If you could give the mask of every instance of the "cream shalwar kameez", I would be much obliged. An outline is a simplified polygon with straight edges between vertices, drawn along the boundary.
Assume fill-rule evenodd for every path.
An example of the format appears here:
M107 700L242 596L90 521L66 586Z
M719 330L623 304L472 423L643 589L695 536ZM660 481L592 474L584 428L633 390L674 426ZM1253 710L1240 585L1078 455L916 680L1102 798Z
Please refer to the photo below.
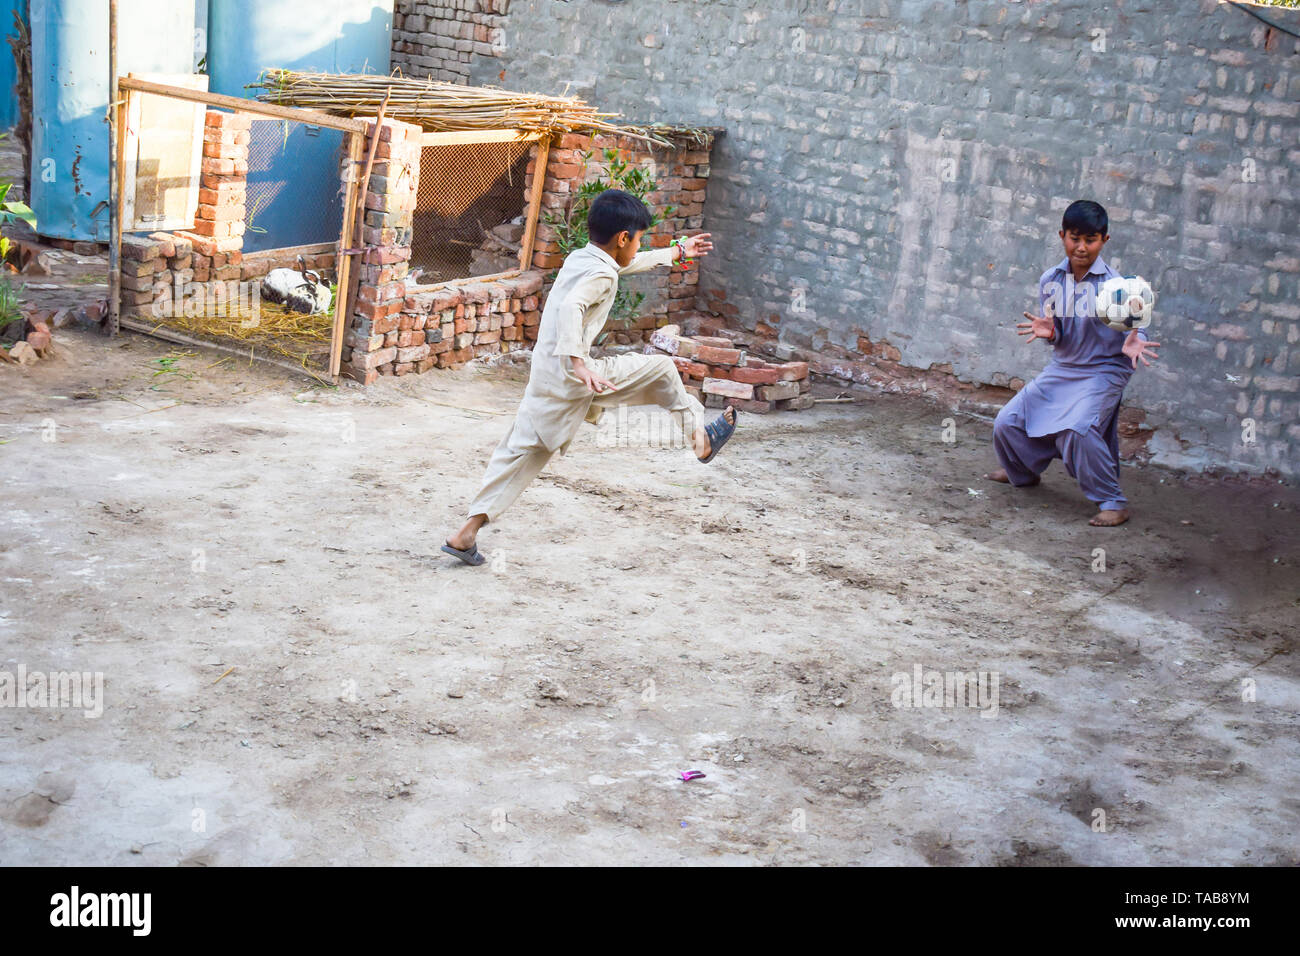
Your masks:
M568 256L549 294L533 350L529 382L512 427L493 453L481 489L468 510L469 517L483 513L491 523L516 500L556 451L564 455L583 422L597 423L606 408L622 405L657 405L667 409L682 427L690 446L694 432L703 425L704 407L686 391L675 365L668 356L625 353L607 358L591 359L589 348L607 321L621 275L631 275L674 263L676 252L673 246L638 254L627 267L620 268L612 257L592 243ZM597 394L589 389L572 371L570 358L579 356L593 373L614 383L616 390Z

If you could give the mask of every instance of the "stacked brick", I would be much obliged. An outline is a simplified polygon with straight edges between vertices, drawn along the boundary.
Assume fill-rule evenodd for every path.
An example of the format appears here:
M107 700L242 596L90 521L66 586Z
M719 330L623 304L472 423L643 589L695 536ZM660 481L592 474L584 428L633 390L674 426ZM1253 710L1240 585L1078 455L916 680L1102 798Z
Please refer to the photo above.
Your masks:
M654 331L646 352L661 351L671 356L689 392L709 407L721 407L730 404L743 411L765 413L780 410L799 410L813 407L809 364L798 361L773 363L751 354L732 339L717 336L683 335L678 326L671 325Z
M418 0L396 0L393 22L392 65L410 76L431 76L441 81L465 83L469 78L472 55L497 56L507 43L503 25L510 0L442 0L438 2L422 2Z
M120 248L121 294L121 316L130 318L155 319L172 314L173 303L181 303L176 291L192 290L191 282L209 280L197 280L193 266L194 257L192 240L160 231L147 236L123 235Z
M603 150L617 148L628 163L650 170L658 188L646 198L656 208L674 207L671 215L649 232L644 241L649 248L664 248L675 237L702 230L706 186L711 172L710 153L713 135L701 131L702 140L676 141L673 148L652 147L642 140L605 134L594 137L571 133L554 142L548 158L533 265L552 272L564 261L555 229L545 223L546 214L563 215L573 195L585 181L601 177ZM612 330L607 341L611 344L632 344L647 341L655 328L680 320L694 309L699 280L698 264L629 277L621 282L621 287L645 294L638 319L629 328ZM535 170L535 155L528 165L528 184Z
M584 157L584 153L593 149L593 137L568 132L553 140L549 149L541 196L536 237L533 247L532 266L552 272L562 265L564 257L559 244L559 235L555 228L546 222L548 217L563 217L573 194L581 185L587 173ZM537 164L538 149L534 147L526 168L525 183L525 195L531 195Z
M511 278L459 284L424 290L419 287L411 288L404 300L396 329L384 334L382 349L395 349L391 367L381 366L380 373L398 375L459 366L475 358L523 349L536 339L541 316L539 294L544 280L540 272L530 271Z
M246 218L246 184L248 169L248 148L252 116L248 114L238 114L209 109L206 114L201 169L199 201L193 234L212 241L218 254L241 250Z
M418 187L421 127L386 119L379 131L373 167L363 194L365 210L361 240L366 252L355 259L353 268L359 269L359 282L342 354L343 372L366 385L375 381L380 374L395 374L400 364L403 372L415 370L428 355L427 344L406 336L407 346L399 346L400 332L414 333L414 328L401 329L401 315L406 297L413 217ZM374 124L370 123L366 135L370 137Z

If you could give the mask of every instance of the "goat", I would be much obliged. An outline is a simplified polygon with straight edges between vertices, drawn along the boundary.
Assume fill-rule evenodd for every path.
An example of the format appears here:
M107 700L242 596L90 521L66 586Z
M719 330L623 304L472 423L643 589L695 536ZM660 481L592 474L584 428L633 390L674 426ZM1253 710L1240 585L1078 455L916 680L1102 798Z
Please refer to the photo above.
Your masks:
M269 302L284 304L289 310L309 314L322 313L328 309L332 298L329 287L322 283L319 273L305 269L304 259L300 255L297 260L298 269L281 268L272 270L262 279L261 296Z

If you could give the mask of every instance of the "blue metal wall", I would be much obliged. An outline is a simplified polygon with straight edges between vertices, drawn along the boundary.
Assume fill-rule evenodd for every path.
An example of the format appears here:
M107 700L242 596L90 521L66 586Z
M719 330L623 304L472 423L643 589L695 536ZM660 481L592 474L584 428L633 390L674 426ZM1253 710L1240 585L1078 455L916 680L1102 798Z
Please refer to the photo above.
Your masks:
M16 81L16 65L7 38L15 33L13 16L15 11L21 11L22 0L0 0L0 130L8 130L18 121L18 110L17 97L13 88Z
M32 205L42 235L78 240L108 241L108 215L109 134L106 119L109 87L108 42L108 4L102 0L43 0L31 4L33 75L33 122L31 163ZM193 67L194 6L187 3L158 3L154 0L118 0L118 72L190 73Z
M258 91L244 89L267 68L328 72L389 73L393 0L314 0L307 15L300 0L208 0L207 70L213 92L242 97L254 97ZM245 234L244 249L248 252L336 239L341 213L338 156L343 134L331 130L306 128L300 124L283 123L255 122L250 147L249 196L263 199L253 215L253 228Z

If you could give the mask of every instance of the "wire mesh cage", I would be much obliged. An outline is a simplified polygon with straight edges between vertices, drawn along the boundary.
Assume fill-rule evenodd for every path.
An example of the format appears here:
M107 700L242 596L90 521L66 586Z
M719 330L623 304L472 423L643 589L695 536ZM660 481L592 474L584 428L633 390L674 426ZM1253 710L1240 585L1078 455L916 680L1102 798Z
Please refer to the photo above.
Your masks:
M247 111L218 109L160 93L133 90L128 99L122 147L124 170L123 232L134 234L132 249L122 262L123 302L153 327L281 362L288 361L316 375L327 371L331 364L337 279L336 270L346 186L342 171L348 133L295 120L263 118Z
M343 204L338 165L344 145L344 133L295 121L253 118L249 132L244 253L336 241L340 232Z
M387 160L398 149L360 120L206 94L204 77L183 77L198 89L139 78L121 80L128 94L119 109L119 151L127 172L120 218L123 233L141 233L120 258L122 321L148 320L158 334L165 325L184 342L203 340L281 362L286 358L310 372L337 375L348 340L348 314L339 303L375 302L374 275L363 279L356 255L381 242L411 243L408 287L518 272L525 240L532 243L544 174L527 188L528 162L535 148L544 157L549 145L543 134L509 128L418 133L419 165L414 210L409 182L404 195L390 179ZM381 194L372 205L369 189Z
M532 141L425 145L422 149L416 208L414 213L411 262L413 282L428 284L510 271L519 267L520 248L526 225L525 173Z

